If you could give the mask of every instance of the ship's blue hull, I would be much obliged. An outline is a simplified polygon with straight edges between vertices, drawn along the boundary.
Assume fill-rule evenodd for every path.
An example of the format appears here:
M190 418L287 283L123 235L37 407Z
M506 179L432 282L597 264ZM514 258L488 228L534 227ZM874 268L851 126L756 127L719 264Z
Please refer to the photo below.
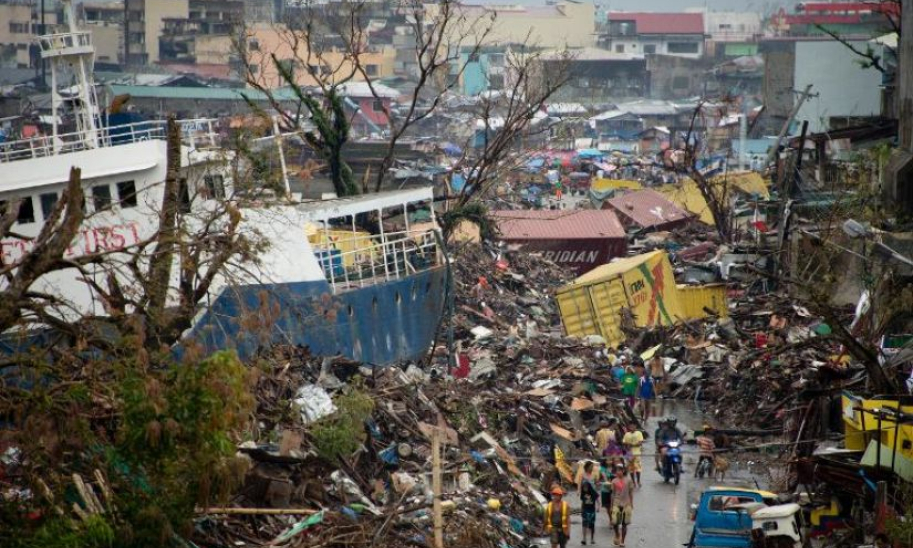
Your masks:
M326 281L253 285L226 290L208 309L195 325L188 338L201 344L208 351L235 348L242 359L251 357L259 348L279 344L308 346L317 355L340 355L372 365L385 365L402 361L422 359L429 351L439 324L444 304L446 268L440 267L416 273L408 277L348 291L334 295Z

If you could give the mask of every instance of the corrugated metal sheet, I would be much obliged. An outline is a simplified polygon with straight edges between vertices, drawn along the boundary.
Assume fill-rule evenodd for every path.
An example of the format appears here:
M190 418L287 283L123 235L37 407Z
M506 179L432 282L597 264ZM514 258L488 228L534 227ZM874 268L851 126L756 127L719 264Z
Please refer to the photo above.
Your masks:
M692 213L674 204L661 194L653 190L647 189L638 191L629 192L606 201L605 205L613 209L629 223L644 228L669 228L686 223L694 217Z
M565 211L543 210L512 210L510 211L493 211L489 213L497 224L502 239L510 241L535 240L600 239L625 239L627 234L614 212L603 210L573 210Z
M700 221L709 225L713 225L714 221L707 203L695 182L691 178L683 180L679 183L659 186L654 189L676 205L698 216ZM737 189L745 194L757 196L762 199L769 199L770 193L767 183L760 174L753 172L743 172L739 173L731 173L713 178L709 182L721 191L728 186L732 195L732 189Z
M687 179L679 183L675 184L669 184L656 187L656 190L661 193L671 202L697 216L700 221L708 225L713 225L714 221L713 216L702 194L693 180Z

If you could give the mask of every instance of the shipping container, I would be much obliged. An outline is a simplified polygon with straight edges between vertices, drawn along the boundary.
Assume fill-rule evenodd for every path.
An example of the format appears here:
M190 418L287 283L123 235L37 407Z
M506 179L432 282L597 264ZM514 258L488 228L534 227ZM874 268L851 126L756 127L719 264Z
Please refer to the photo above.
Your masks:
M675 282L671 265L664 250L648 253L616 261L593 270L558 291L556 297L565 331L572 336L601 335L612 347L625 340L621 327L624 315L629 315L631 324L638 327L669 326L686 320L706 317L705 307L724 315L727 308L725 286L689 286L681 292Z
M627 241L625 231L614 212L599 210L513 210L509 211L493 211L489 214L498 226L499 239L513 247L521 248L528 252L541 252L544 257L581 275L607 262L613 258L626 255Z
M707 317L708 313L705 309L712 311L712 315L723 317L728 317L727 294L726 284L708 284L699 286L685 285L679 285L677 289L679 305L684 319L699 319Z

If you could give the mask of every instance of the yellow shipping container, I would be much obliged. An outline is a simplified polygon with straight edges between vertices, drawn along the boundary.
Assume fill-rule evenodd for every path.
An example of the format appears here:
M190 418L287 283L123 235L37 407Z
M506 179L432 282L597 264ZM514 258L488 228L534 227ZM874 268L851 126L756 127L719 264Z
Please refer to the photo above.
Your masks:
M621 328L622 316L627 309L634 326L641 327L668 326L689 319L704 317L703 307L721 311L726 309L725 288L696 288L687 292L685 298L686 304L682 304L668 257L664 251L655 251L619 260L592 270L558 291L556 297L566 333L574 336L601 335L612 347L625 340Z
M708 316L705 308L713 311L714 315L721 317L728 317L728 309L726 297L726 286L722 284L710 284L699 286L678 285L677 290L679 304L683 319L701 319Z

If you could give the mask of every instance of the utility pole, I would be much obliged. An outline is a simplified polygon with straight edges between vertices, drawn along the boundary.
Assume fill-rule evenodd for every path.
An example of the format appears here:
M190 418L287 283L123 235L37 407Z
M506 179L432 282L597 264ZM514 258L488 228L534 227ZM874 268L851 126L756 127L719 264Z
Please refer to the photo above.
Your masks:
M898 136L899 146L885 167L885 179L882 186L885 202L892 204L898 209L908 213L913 211L913 151L913 2L908 0L901 2L901 28L897 54L898 60L896 70L895 115L898 121Z
M783 125L772 148L769 150L767 159L764 165L765 169L775 159L778 153L780 144L786 135L793 120L796 116L804 103L810 95L812 85L809 83L801 94Z

